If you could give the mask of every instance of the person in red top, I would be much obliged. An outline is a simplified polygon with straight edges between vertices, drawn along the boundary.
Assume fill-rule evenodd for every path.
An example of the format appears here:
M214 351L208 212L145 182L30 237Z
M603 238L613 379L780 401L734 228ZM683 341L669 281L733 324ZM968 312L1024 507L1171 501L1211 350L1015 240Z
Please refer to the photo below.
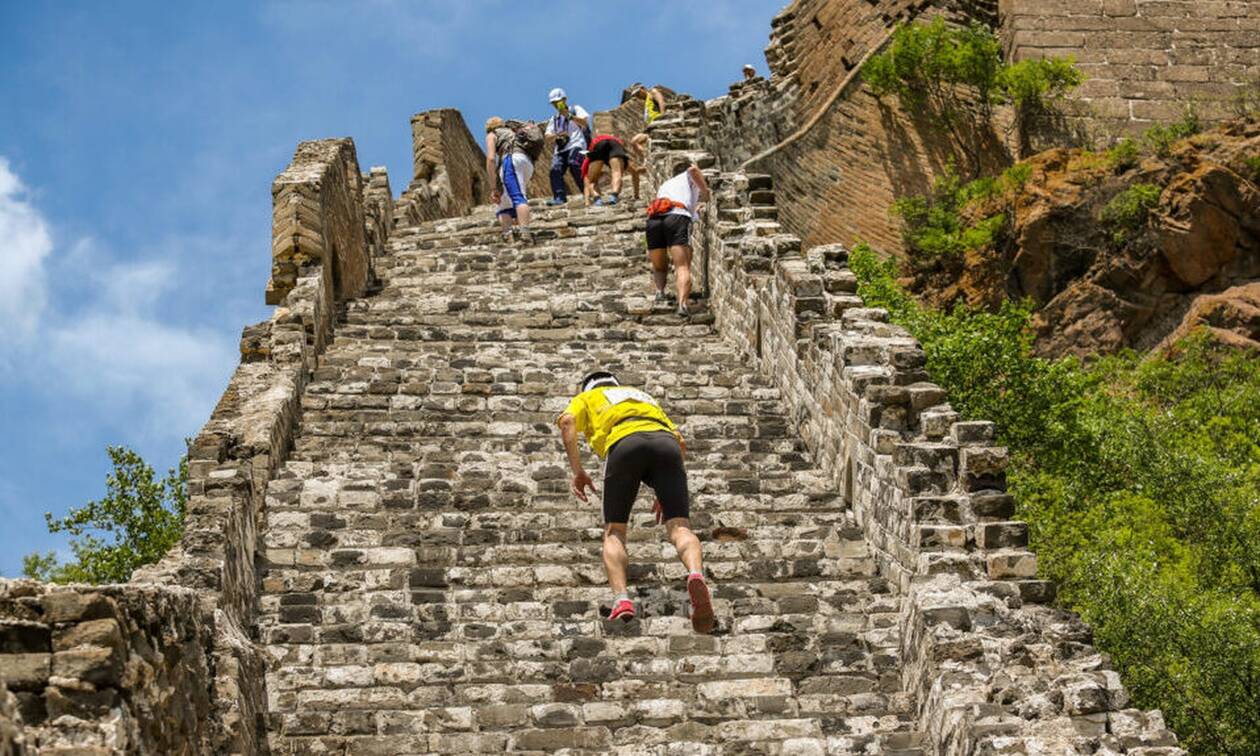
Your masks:
M634 165L622 140L616 136L605 134L595 135L582 166L585 199L587 203L597 205L614 205L618 202L622 184L624 171L630 171L633 183L635 200L639 199L640 191L640 173L638 167ZM605 167L611 168L611 190L607 201L599 197L598 183Z

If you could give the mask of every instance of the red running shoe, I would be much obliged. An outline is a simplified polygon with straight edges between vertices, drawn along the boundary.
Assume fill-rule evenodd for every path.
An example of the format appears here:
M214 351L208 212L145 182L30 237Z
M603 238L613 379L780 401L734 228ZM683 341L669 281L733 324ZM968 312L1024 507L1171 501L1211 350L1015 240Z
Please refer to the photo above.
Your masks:
M619 619L627 623L635 618L635 610L634 605L629 599L621 599L614 604L608 618L610 621Z
M691 617L693 628L697 633L709 634L714 630L715 620L710 593L703 577L699 575L690 575L688 581L687 588L691 606Z

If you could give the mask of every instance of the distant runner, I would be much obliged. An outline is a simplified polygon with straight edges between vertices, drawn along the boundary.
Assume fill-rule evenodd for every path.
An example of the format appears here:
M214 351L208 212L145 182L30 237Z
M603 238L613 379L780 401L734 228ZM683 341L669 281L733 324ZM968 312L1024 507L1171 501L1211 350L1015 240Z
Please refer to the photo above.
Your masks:
M533 174L533 158L527 153L527 147L509 123L496 116L488 119L485 124L486 138L486 174L497 178L490 197L491 202L498 205L497 216L502 226L504 241L510 241L515 237L527 244L532 244L533 238L529 229L530 211L525 190ZM529 126L535 132L537 127Z
M640 87L636 94L644 96L644 126L649 125L657 120L666 112L666 102L663 92L658 88ZM632 144L635 149L636 157L643 161L645 156L649 137L646 132L641 132L633 137Z
M690 314L688 304L691 287L690 269L692 254L689 237L692 220L698 218L696 211L699 202L709 200L709 189L702 173L695 164L676 166L680 172L660 185L656 198L647 208L646 239L657 303L668 301L666 286L670 260L674 263L677 294L677 315L686 319Z
M553 88L549 94L549 100L556 112L549 120L545 132L545 139L554 142L555 149L550 170L550 180L553 196L548 205L562 205L567 201L566 172L570 173L578 190L583 191L583 178L580 168L590 135L590 117L587 111L579 105L569 106L566 92L561 88Z
M640 171L628 154L621 139L611 135L601 134L595 136L582 164L582 175L585 182L584 195L587 204L602 205L613 205L617 204L622 186L624 172L629 171L632 178L635 200L639 199L640 191ZM608 199L600 197L599 182L605 167L609 167L611 174L611 187Z
M582 502L589 502L587 491L597 493L590 476L584 471L578 446L578 432L582 433L596 455L606 460L603 477L603 562L614 597L609 619L630 621L636 612L627 590L628 555L626 541L630 510L644 481L656 492L657 500L652 510L658 523L664 522L668 537L689 573L687 583L693 629L700 633L711 633L715 622L710 593L702 573L701 544L690 528L687 478L683 460L686 445L676 427L651 396L640 390L621 386L612 372L594 371L580 381L577 394L557 420L572 473L572 491Z

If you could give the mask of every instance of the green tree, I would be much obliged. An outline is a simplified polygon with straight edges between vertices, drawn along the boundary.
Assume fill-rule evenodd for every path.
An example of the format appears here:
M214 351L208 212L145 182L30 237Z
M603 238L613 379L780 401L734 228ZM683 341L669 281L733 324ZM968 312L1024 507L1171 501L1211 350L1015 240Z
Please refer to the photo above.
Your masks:
M188 465L186 456L159 481L153 469L135 452L123 446L111 446L106 449L114 469L107 479L105 497L73 510L59 520L48 513L44 514L51 533L70 533L75 560L61 564L52 552L28 554L23 561L23 573L29 577L59 583L79 582L94 583L126 582L137 567L158 561L182 536L187 502Z
M906 110L928 112L949 131L957 147L966 153L973 176L980 169L980 148L993 124L993 106L1001 104L1011 105L1015 116L1011 127L1021 134L1021 150L1026 149L1028 124L1031 118L1048 113L1067 92L1083 83L1085 77L1072 58L1031 59L1012 64L1003 62L1001 42L991 29L981 24L959 27L951 26L939 17L930 23L910 23L896 29L888 46L863 66L863 79L877 97L894 95Z
M1139 706L1161 708L1192 754L1240 756L1260 753L1260 564L1260 374L1260 361L1249 353L1222 348L1202 333L1180 343L1174 353L1122 354L1084 364L1074 359L1048 360L1033 356L1029 308L1012 302L993 312L956 308L946 313L922 306L897 282L898 266L860 245L849 258L865 303L881 307L922 342L929 372L950 394L951 403L967 418L993 420L1012 455L1008 479L1022 518L1028 521L1042 574L1060 584L1060 602L1091 622L1099 648L1111 655Z

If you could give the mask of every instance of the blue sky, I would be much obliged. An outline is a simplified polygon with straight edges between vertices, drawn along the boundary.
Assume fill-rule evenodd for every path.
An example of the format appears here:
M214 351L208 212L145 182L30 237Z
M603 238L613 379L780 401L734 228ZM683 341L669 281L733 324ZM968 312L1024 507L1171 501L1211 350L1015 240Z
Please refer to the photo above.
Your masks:
M183 440L201 427L237 362L236 345L241 327L269 316L261 299L269 270L270 183L301 139L349 135L355 138L361 166L387 165L395 195L410 181L409 115L433 107L459 107L473 125L492 114L544 116L548 88L563 85L573 101L593 110L614 106L623 87L634 81L660 82L705 99L722 94L746 61L762 70L770 22L785 0L706 0L702 2L509 3L496 0L288 0L200 3L0 0L0 523L0 575L17 575L23 553L65 547L65 540L47 534L42 513L59 513L104 493L107 444L129 444L161 471L177 462Z

